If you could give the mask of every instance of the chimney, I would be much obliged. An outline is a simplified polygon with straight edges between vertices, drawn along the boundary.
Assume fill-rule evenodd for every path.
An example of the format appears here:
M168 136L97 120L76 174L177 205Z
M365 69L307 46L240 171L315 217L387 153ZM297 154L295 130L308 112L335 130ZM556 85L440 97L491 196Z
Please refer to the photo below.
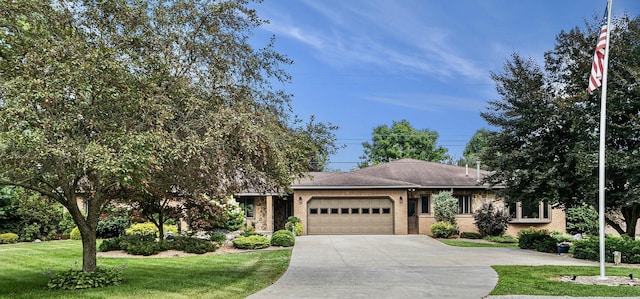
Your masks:
M477 182L480 182L480 165L481 161L479 160L476 161L477 169Z
M465 175L467 178L469 175L469 166L470 165L466 164Z

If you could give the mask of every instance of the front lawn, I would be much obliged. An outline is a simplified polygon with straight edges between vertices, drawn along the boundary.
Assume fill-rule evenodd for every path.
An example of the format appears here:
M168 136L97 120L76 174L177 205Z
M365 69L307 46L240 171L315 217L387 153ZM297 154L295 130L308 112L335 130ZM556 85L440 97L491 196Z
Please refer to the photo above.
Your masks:
M0 298L145 298L243 298L268 286L277 280L288 267L291 253L291 249L244 253L172 258L98 258L98 267L118 267L126 265L124 272L124 283L119 286L76 291L49 290L46 286L49 277L42 274L48 269L55 271L66 270L73 267L80 268L75 263L81 263L82 249L80 241L67 240L61 241L7 245L0 245Z
M599 267L593 266L493 266L492 268L498 273L499 279L497 284L490 295L531 295L554 296L595 297L637 297L640 292L640 287L636 286L622 286L588 285L564 282L553 279L565 276L599 276ZM640 277L640 268L607 267L606 272L606 276L626 276L632 273L634 277Z

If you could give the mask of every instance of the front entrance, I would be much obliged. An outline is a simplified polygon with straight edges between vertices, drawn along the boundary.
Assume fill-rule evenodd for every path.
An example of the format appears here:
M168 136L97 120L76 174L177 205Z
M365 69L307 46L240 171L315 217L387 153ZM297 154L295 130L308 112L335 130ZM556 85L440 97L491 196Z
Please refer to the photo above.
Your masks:
M418 234L418 227L417 206L417 199L409 199L408 201L408 205L407 209L408 213L407 217L408 221L408 234Z
M293 216L293 200L292 196L279 197L273 196L273 227L274 231L281 230L285 229L285 225L287 221L289 216Z

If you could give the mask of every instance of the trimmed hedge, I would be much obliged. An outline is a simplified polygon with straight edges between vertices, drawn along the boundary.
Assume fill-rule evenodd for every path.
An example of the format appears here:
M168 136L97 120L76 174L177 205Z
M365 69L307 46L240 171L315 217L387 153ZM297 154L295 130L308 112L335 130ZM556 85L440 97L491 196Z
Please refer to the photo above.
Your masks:
M447 238L457 233L457 228L451 224L446 222L436 222L430 226L431 231L434 237L439 238Z
M244 236L236 238L232 242L236 248L243 249L259 249L266 248L270 246L270 241L267 237L260 235L253 235L249 236Z
M279 230L274 233L271 238L271 245L276 246L289 247L294 245L295 243L295 238L292 232L285 230Z
M626 237L619 237L607 235L605 239L605 261L609 262L613 262L613 252L617 251L621 252L621 260L623 263L636 264L640 264L640 240L636 240ZM574 243L571 249L574 258L590 260L599 260L599 240L596 236L590 238L572 242Z
M149 222L143 223L137 223L133 224L125 230L125 235L152 235L158 238L159 231L157 227L153 223ZM168 225L164 224L163 229L165 234L170 231L175 235L179 234L178 233L177 226L173 225Z
M130 254L147 256L156 254L162 251L171 250L177 250L189 253L201 254L208 252L212 252L216 250L217 246L209 241L191 237L177 236L171 241L165 240L157 243L154 236L150 235L130 235L128 236L121 236L103 241L99 247L99 251L103 252L108 251L123 250Z
M13 233L2 233L4 234L0 234L0 244L10 244L15 243L18 241L19 237L17 234Z

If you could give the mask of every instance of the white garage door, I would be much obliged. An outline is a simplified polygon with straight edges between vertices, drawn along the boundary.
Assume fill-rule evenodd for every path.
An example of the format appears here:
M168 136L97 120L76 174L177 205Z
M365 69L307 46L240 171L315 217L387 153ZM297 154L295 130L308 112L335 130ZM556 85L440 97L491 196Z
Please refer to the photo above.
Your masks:
M394 234L393 219L393 203L387 198L340 198L332 199L313 199L308 202L307 215L307 230L308 234Z

